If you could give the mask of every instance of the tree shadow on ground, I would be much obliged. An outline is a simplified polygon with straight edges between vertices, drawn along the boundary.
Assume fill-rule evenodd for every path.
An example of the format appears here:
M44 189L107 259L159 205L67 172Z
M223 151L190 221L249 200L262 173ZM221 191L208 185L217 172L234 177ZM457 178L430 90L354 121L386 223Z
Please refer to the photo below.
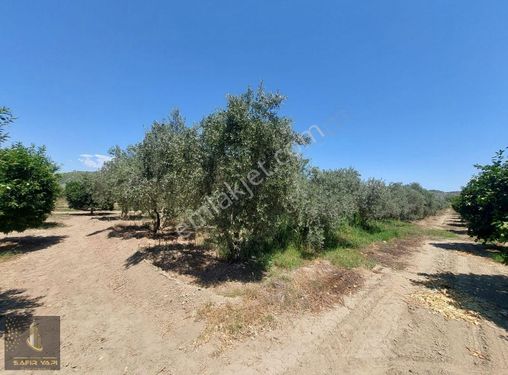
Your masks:
M465 229L448 229L446 230L452 233L454 233L458 235L467 235L468 233L469 232Z
M458 251L477 256L487 258L492 258L496 254L508 252L507 248L501 246L478 244L480 243L451 242L444 242L442 243L431 243L431 245L444 250Z
M104 216L109 216L115 214L112 212L94 212L92 215L89 210L88 212L85 211L79 211L77 212L68 212L64 213L67 215L74 216L88 216L92 217L97 216L103 217Z
M39 226L35 229L51 229L65 227L67 226L64 223L60 222L44 222Z
M178 233L175 231L159 231L158 233L154 234L149 223L142 224L137 224L117 225L108 229L112 229L108 234L108 238L114 238L129 239L134 238L138 239L143 238L148 238L167 241L174 240L178 238Z
M459 308L476 312L486 319L494 323L501 328L508 330L508 276L502 275L470 274L455 274L447 272L432 274L420 273L417 275L426 277L426 281L413 281L414 284L421 285L433 290L438 290L447 289Z
M445 225L455 227L459 227L464 228L466 226L465 223L464 223L460 221L447 221L445 224Z
M264 268L257 262L232 263L221 260L216 257L213 251L191 244L172 243L171 244L149 247L139 251L130 256L125 263L125 269L137 264L146 259L156 266L165 271L170 271L193 277L196 283L205 287L214 286L229 281L238 281L247 282L260 281L264 274Z
M40 301L43 297L31 298L22 294L27 290L19 289L9 289L4 291L0 290L0 337L2 337L5 331L5 322L7 317L14 316L19 316L28 319L32 317L34 308L41 306Z
M125 216L117 215L114 215L110 216L104 216L96 217L92 218L95 220L104 221L136 221L145 219L146 218L142 215L131 215Z
M26 253L45 249L57 244L63 241L67 236L28 236L10 237L6 237L0 240L0 256L7 254L13 255Z
M108 228L111 230L108 234L108 238L115 238L128 239L135 238L137 239L146 237L150 237L153 235L153 231L151 230L150 226L147 222L146 224L135 224L119 225Z
M451 219L447 220L445 224L448 228L446 229L450 232L460 235L466 235L468 234L467 230L466 225L462 220L457 218L458 219Z
M86 235L88 237L96 235L104 232L110 231L114 228L112 227L108 227L104 229L97 230Z
M143 224L121 224L109 227L89 233L87 237L93 236L105 232L109 232L107 236L109 238L118 238L126 240L131 239L136 239L147 238L159 240L164 241L171 241L177 239L179 235L176 231L160 231L154 235L149 223L145 223Z

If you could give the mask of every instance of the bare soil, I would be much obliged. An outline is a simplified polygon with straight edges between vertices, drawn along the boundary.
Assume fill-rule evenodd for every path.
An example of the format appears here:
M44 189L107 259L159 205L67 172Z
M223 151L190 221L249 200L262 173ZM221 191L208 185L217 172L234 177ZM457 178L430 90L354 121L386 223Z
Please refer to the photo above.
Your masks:
M460 221L449 212L439 217L427 220L420 225L453 230L459 238L408 243L401 252L395 248L390 257L400 256L405 267L392 267L382 262L371 271L361 271L363 286L326 311L288 315L281 325L235 343L219 352L217 340L201 340L207 322L197 316L203 306L231 301L238 297L226 296L225 288L257 283L263 276L260 272L215 261L212 255L190 244L177 244L171 232L152 240L139 220L124 221L113 214L90 216L84 213L54 214L44 228L0 238L0 251L13 248L20 254L0 263L0 315L16 314L61 315L62 367L60 373L96 374L400 374L508 374L508 267L491 261L486 251L466 237ZM4 319L0 319L0 337L4 331ZM0 369L4 353L0 350ZM390 242L384 250L390 252Z

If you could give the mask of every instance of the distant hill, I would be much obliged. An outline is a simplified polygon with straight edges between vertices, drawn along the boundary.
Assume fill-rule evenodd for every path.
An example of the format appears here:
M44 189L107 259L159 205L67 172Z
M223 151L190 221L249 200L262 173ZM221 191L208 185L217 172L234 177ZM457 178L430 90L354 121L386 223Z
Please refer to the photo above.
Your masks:
M445 192L444 191L436 190L430 190L430 192L431 192L437 196L449 202L451 202L454 197L459 195L460 193L460 191Z

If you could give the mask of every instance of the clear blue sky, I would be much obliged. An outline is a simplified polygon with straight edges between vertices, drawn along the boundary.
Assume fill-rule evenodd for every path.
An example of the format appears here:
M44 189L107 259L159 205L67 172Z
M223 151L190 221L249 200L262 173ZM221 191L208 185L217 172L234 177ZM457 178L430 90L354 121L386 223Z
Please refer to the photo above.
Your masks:
M124 146L140 140L146 127L154 120L164 118L172 108L179 107L190 124L224 104L225 93L237 93L264 80L267 89L280 91L289 97L282 111L293 119L299 131L315 124L323 128L325 135L305 151L314 164L324 168L355 167L366 177L378 177L389 181L420 182L426 187L453 191L463 185L474 172L473 164L488 162L495 151L508 145L508 1L427 0L373 1L156 1L41 1L3 0L0 4L0 105L11 107L18 120L10 129L11 139L46 146L50 155L64 170L85 169L83 154L104 155L112 144Z

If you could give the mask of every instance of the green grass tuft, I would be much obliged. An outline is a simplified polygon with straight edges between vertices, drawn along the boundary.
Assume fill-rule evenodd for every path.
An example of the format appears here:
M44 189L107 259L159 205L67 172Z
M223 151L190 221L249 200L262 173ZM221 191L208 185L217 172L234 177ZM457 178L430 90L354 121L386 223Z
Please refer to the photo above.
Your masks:
M350 269L351 268L363 267L370 268L374 266L374 262L367 257L359 250L377 242L385 242L399 238L405 238L411 236L426 236L444 238L452 238L457 236L455 234L444 230L434 229L427 229L414 224L395 220L385 220L368 223L368 225L355 225L351 224L343 225L336 233L334 238L328 240L326 244L325 250L318 252L311 252L303 250L302 248L293 244L285 248L268 255L264 261L273 274L277 269L291 270L300 267L306 260L319 258L326 259L336 266Z
M379 221L371 223L367 226L345 225L340 228L336 234L336 248L359 248L367 246L374 242L384 241L388 241L395 238L400 238L415 234L415 225L398 221L391 220L389 221Z
M452 239L460 237L458 234L442 229L422 229L422 234L430 237L434 239Z
M0 262L2 262L6 261L11 258L17 255L17 253L13 251L6 251L4 252L0 252Z
M374 243L382 242L415 236L424 236L434 238L455 238L459 235L446 230L425 228L415 224L394 220L382 220L363 225L347 224L338 229L333 239L327 240L324 251L312 252L306 251L302 247L292 244L284 248L264 256L263 261L272 274L280 270L293 270L303 265L307 260L316 259L326 259L336 266L350 269L359 267L372 268L375 264L372 260L368 259L360 250Z
M323 258L328 260L335 266L348 269L361 267L372 268L374 265L374 263L365 257L358 249L344 248L336 248L338 249L326 251L323 255Z
M501 253L496 253L491 256L494 261L503 264L508 265L508 253L500 252Z
M304 256L300 250L294 245L289 245L288 247L280 251L274 253L271 258L270 262L272 266L285 269L290 270L300 267L304 262Z

